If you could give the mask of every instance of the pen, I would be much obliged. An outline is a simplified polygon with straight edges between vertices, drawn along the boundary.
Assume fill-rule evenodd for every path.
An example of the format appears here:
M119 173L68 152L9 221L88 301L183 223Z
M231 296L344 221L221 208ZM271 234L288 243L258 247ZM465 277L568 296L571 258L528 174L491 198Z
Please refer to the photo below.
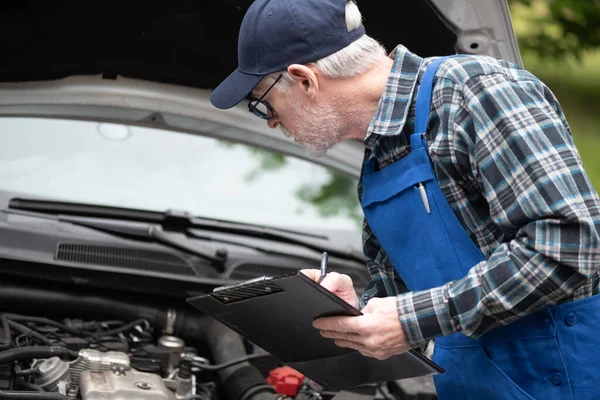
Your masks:
M419 183L418 185L418 189L419 188L422 201L428 214L430 214L430 207L426 192L426 190L423 184L424 183Z
M325 277L327 273L328 263L328 254L327 252L323 252L321 260L320 277L318 283L320 284Z

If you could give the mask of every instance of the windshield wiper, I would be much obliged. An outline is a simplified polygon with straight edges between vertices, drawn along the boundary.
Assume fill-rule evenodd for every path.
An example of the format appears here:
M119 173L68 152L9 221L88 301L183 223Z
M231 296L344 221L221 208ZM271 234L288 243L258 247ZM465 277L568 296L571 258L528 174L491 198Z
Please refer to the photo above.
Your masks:
M182 226L202 229L223 225L223 231L230 232L229 227L243 227L251 229L263 229L326 240L328 237L324 235L273 227L199 217L194 216L189 212L171 209L164 212L151 211L127 208L79 203L20 198L12 198L9 202L9 208L14 209L33 211L49 214L63 214L112 219L118 219L159 224L166 228L170 226L176 229Z
M203 251L180 242L164 231L160 225L135 222L86 217L59 215L51 215L25 210L18 210L0 209L0 213L7 213L19 215L32 216L38 218L46 218L55 221L81 226L113 235L119 237L136 240L155 242L202 258L209 261L211 266L215 267L218 272L224 272L225 262L228 257L228 250L224 247L214 250ZM281 255L289 257L289 253L275 249L271 249L238 241L213 237L205 234L201 235L191 231L184 233L189 238L218 243L222 243L251 249L265 253Z
M0 209L0 213L5 213L30 216L38 218L45 218L64 223L68 223L89 228L123 238L156 243L196 256L206 261L218 271L223 272L225 268L225 263L227 259L227 250L222 248L215 251L211 250L203 250L180 241L171 235L165 232L160 225L156 224L143 223L132 221L113 220L90 217L69 216L60 214L56 215L50 215L43 213L38 213L27 210L20 210Z
M14 198L9 201L9 208L59 215L64 220L69 216L77 216L94 218L113 219L147 223L159 225L161 229L153 231L152 235L158 235L163 240L175 241L163 232L176 232L198 237L192 230L196 229L240 235L296 245L311 249L318 252L327 251L331 256L360 262L364 262L363 255L351 248L341 249L326 245L321 242L328 240L328 236L277 228L196 217L186 211L168 210L165 213L150 211L86 204L30 199ZM204 254L205 258L210 257L219 259L210 261L219 262L220 258L212 255ZM98 225L101 222L97 220L93 223L95 228L100 229ZM128 230L125 223L120 229ZM186 246L181 243L177 243L177 246ZM88 225L92 221L87 220ZM120 234L126 234L122 230ZM110 225L114 225L112 220Z

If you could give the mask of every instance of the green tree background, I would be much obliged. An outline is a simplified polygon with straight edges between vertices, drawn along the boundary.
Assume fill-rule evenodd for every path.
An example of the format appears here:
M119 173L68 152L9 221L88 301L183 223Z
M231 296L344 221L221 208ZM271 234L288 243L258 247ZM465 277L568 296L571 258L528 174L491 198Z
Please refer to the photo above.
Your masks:
M600 0L509 0L513 21L525 67L546 83L559 99L571 128L576 145L581 155L584 166L596 189L600 191Z
M559 99L570 125L577 146L586 169L596 189L600 191L600 0L508 0L516 34L525 67L546 83ZM295 193L308 206L315 207L323 218L338 215L350 217L359 227L363 217L356 197L356 181L330 171L328 179L324 184L316 185L306 184ZM259 160L257 167L246 176L253 180L261 174L283 167L287 163L284 156L268 152L252 149Z
M544 59L561 60L574 56L580 61L585 58L588 51L597 50L600 45L600 0L508 0L517 32L519 44L522 52L534 54Z

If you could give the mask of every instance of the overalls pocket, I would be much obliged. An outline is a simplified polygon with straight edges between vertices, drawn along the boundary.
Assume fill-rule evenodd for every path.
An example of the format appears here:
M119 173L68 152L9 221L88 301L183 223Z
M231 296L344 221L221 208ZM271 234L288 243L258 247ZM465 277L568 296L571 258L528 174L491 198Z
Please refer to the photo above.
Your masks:
M505 400L509 399L530 400L534 400L534 398L526 392L513 381L496 363L489 358L482 346L467 348L454 348L452 351L462 352L463 357L469 378L469 398L487 400Z
M439 286L439 282L448 282L457 280L463 277L473 265L471 259L484 258L465 232L445 199L433 174L425 148L421 148L412 152L409 156L380 171L367 173L363 179L365 190L362 200L363 210L373 232L388 255L392 263L407 286L411 291L424 290ZM461 262L457 252L473 254L468 261ZM395 249L401 247L406 243L411 243L409 252L396 252ZM434 248L438 251L430 251Z
M404 158L381 170L375 171L374 161L369 162L365 167L365 173L363 177L363 191L361 201L362 206L367 208L377 206L377 203L384 203L395 197L401 193L413 188L420 183L433 181L435 178L429 163L425 149L420 149L413 152Z
M383 248L390 249L388 256L402 279L411 291L423 290L438 286L440 276L447 282L459 279L463 276L457 255L451 245L451 239L441 217L437 201L432 194L431 189L436 183L431 180L425 181L411 180L395 183L392 191L388 185L385 190L372 197L365 202L364 209L371 228ZM398 253L393 250L404 243L411 243L410 253ZM435 252L431 251L432 244L443 247L443 251ZM410 229L416 225L419 229Z

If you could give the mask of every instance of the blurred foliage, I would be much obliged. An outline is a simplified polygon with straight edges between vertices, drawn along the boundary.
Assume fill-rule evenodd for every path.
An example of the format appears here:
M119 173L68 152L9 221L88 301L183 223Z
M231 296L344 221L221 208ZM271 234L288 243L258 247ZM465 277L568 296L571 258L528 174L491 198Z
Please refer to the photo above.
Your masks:
M245 177L247 181L251 181L257 179L261 173L265 172L274 171L278 170L286 165L286 159L284 155L264 150L260 148L247 146L249 152L254 155L259 161L258 165L252 170L248 172Z
M585 51L600 48L600 0L508 0L512 11L523 11L516 20L523 25L516 27L520 49L524 52L531 52L545 59L554 59L572 56L580 60Z
M305 185L298 190L296 194L300 199L307 203L315 206L321 216L325 217L341 215L348 217L356 223L358 228L362 223L362 213L359 207L357 196L357 182L354 180L329 170L328 171L329 178L323 185Z
M315 182L307 183L298 188L295 195L302 202L313 209L323 218L340 216L346 218L354 223L356 229L360 230L363 220L362 212L357 194L357 181L334 171L326 168L327 177L324 182ZM219 141L219 145L224 148L232 148L240 146L255 158L256 162L255 166L246 173L244 177L248 182L258 179L272 172L277 172L288 165L288 156L252 146L236 144L225 141ZM297 213L302 214L305 210L298 208Z
M303 184L295 193L296 197L308 206L310 206L323 218L339 216L345 217L354 222L358 230L362 224L362 213L357 195L357 181L327 168L327 178L324 182ZM259 178L264 174L277 171L287 165L287 156L250 146L244 146L257 160L257 165L244 176L246 180L251 181ZM298 209L297 213L302 213L303 209Z

